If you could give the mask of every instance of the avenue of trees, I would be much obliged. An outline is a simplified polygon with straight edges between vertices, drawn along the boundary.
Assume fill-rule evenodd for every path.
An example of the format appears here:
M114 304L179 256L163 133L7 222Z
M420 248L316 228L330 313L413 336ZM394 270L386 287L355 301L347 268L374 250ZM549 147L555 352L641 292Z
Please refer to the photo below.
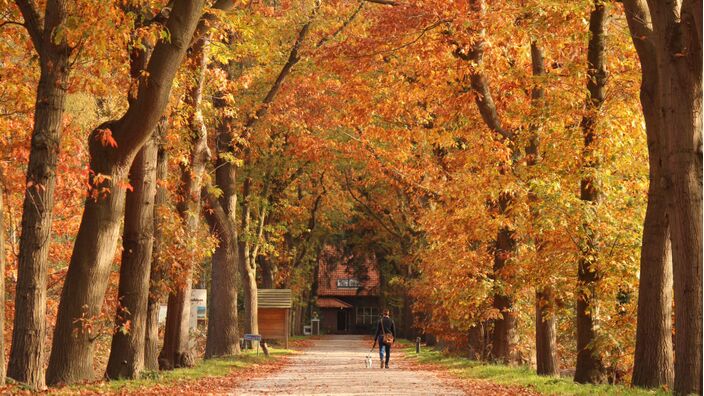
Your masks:
M292 333L299 334L314 309L318 258L326 244L343 245L345 252L374 253L381 268L383 303L393 309L402 334L487 362L531 365L542 375L570 374L579 383L626 383L645 388L665 388L679 394L702 394L702 1L614 0L465 0L457 2L434 0L0 0L0 275L1 310L0 373L35 390L96 379L138 378L145 372L193 365L198 359L239 354L241 333L257 333L257 287L293 289ZM189 330L190 296L193 287L208 288L208 324L202 335ZM157 321L160 305L167 305L165 326Z

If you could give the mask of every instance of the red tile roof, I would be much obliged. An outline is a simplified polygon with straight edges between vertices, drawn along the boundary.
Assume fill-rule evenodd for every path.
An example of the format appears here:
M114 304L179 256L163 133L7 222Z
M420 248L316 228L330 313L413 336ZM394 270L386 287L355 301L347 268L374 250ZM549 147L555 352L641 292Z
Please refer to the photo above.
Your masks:
M322 297L317 299L316 303L317 307L322 308L342 308L340 309L348 308L352 308L352 305L349 304L336 298L330 297Z
M373 254L368 255L360 264L354 264L350 261L355 261L359 262L361 260L351 260L356 257L342 257L342 253L340 249L328 245L324 248L319 261L318 288L318 296L375 296L379 295L380 278L376 259ZM351 279L358 280L360 287L338 287L338 280L348 280Z

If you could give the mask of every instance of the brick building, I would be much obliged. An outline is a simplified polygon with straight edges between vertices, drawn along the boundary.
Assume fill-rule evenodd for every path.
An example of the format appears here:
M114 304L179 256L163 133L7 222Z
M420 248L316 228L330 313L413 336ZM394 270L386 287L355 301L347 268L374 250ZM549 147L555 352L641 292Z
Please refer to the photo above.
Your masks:
M318 284L316 305L319 311L321 330L327 333L368 333L377 322L380 312L379 297L380 279L378 265L373 254L363 257L349 255L344 257L340 249L327 245L323 250L318 263Z

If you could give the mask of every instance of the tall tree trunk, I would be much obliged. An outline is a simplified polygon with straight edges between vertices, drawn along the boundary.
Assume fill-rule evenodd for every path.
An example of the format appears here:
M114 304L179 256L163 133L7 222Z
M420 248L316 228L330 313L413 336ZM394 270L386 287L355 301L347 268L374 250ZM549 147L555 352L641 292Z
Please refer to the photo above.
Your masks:
M161 217L160 212L167 203L167 188L159 183L166 182L168 171L168 155L163 142L167 125L167 118L163 116L157 128L157 136L159 140L157 157L156 182L156 190L153 210L154 228L154 240L152 252L152 263L149 276L149 295L148 299L145 338L144 366L146 370L155 371L159 369L158 357L159 353L159 325L158 321L160 306L160 302L162 297L161 286L165 270L163 261L160 256L163 243L163 234L161 230Z
M245 332L249 334L259 334L258 329L258 296L256 278L256 251L259 244L259 236L256 230L252 230L251 197L251 186L252 182L251 178L246 177L243 184L242 223L242 233L239 237L239 260L244 296Z
M664 135L667 141L665 154L666 172L663 182L668 188L668 211L672 253L675 308L675 336L674 391L679 394L702 393L702 98L702 0L685 0L681 2L664 2L648 1L653 24L658 60L659 97L662 108Z
M503 226L498 230L493 253L494 257L493 275L500 285L493 297L493 307L501 314L500 318L494 320L494 328L492 334L492 357L498 361L509 363L515 359L514 352L516 340L516 333L515 328L517 316L513 309L512 297L506 292L509 288L508 279L502 279L501 273L511 255L515 253L516 245L512 230L507 226ZM483 121L490 130L511 149L514 158L516 153L514 141L514 133L503 126L500 118L486 77L480 68L483 64L485 41L485 30L479 23L478 28L474 27L470 28L470 32L475 36L471 46L457 44L454 55L462 59L473 63L470 77L471 87L476 93L475 102ZM499 216L506 216L513 199L511 193L506 191L499 194L496 204ZM469 11L475 14L480 22L486 15L486 5L484 0L469 0Z
M636 341L632 382L633 386L650 387L672 386L674 377L672 342L672 308L673 298L671 249L666 191L662 181L666 174L664 153L666 140L663 134L662 116L659 95L657 60L652 22L646 0L625 0L624 4L627 19L633 42L641 63L642 75L640 98L644 116L648 143L650 184L642 238Z
M4 334L5 324L5 260L5 230L4 215L3 196L4 182L0 174L0 334ZM0 337L0 385L4 385L6 381L5 370L5 344L4 337Z
M535 311L536 329L536 370L538 375L559 375L559 368L557 354L557 348L554 305L554 294L552 284L538 286L536 293ZM539 126L542 122L540 113L544 110L545 91L539 82L535 81L531 91L532 108L535 114L530 126L530 134L528 143L525 149L527 167L531 168L536 166L540 159L540 145ZM536 41L532 41L531 48L532 72L534 77L542 78L545 74L543 50ZM538 198L531 186L528 192L528 201L532 223L539 220L539 213L536 207L538 203ZM539 256L542 249L542 243L539 233L532 236ZM532 179L536 176L531 173L528 177Z
M129 177L133 190L126 193L125 215L123 235L123 249L118 290L118 300L119 304L115 320L115 331L113 335L106 373L107 379L138 378L144 367L145 332L149 286L149 276L151 265L153 241L154 209L154 199L156 191L156 165L158 150L156 134L143 146L132 164Z
M219 304L210 304L206 346L206 358L239 354L239 341L237 289L240 283L239 274L238 232L236 223L237 195L236 165L219 154L228 152L233 140L234 119L225 112L219 126L216 142L217 157L215 171L216 184L222 191L222 196L218 199L213 197L205 191L208 205L213 210L206 210L206 218L219 242L212 259L211 300ZM220 111L224 111L228 106L224 92L218 92L214 97L213 106ZM234 61L227 65L219 64L230 80L234 79Z
M598 136L596 129L598 111L604 100L607 75L605 57L607 10L606 3L601 0L594 0L595 9L591 12L589 30L590 34L587 59L588 75L587 89L589 93L586 103L586 113L581 122L584 140L583 157L583 174L580 187L580 198L585 204L585 211L595 213L599 202L598 180L593 176L598 164L595 153ZM580 383L601 383L606 380L605 369L599 347L596 343L596 323L598 311L598 285L602 277L596 266L599 253L597 243L598 237L596 227L585 220L583 227L583 239L582 256L579 260L577 299L577 359L574 380Z
M190 110L189 126L191 139L191 156L189 165L182 165L181 190L177 210L187 231L187 235L195 239L199 226L200 200L202 179L205 167L210 157L210 153L207 146L207 130L204 123L201 108L202 97L207 55L208 37L204 36L194 44L189 55L189 68L194 72L194 83L184 99ZM180 276L184 277L176 282L175 289L169 296L167 306L167 313L164 345L159 359L163 369L191 366L194 362L193 352L190 337L190 303L193 274L193 261L187 256L182 264L184 271Z
M27 385L36 391L45 387L44 370L46 327L46 294L48 265L47 261L52 222L56 176L56 169L70 67L69 58L71 51L64 39L56 42L53 31L65 22L67 15L67 1L50 0L45 5L44 26L39 26L40 18L32 2L24 1L17 2L34 43L40 61L40 74L35 105L34 122L26 180L26 187L23 207L15 304L15 313L8 376Z
M144 358L147 306L149 287L149 275L151 271L153 242L154 202L156 191L156 166L159 135L164 124L163 116L151 136L140 150L132 163L129 173L129 182L133 189L126 194L125 215L123 230L123 248L118 289L118 299L119 305L116 313L115 326L105 377L109 379L126 378L137 378L144 367ZM130 70L132 81L136 81L147 66L153 48L133 32L133 41L143 45L135 45L130 53ZM124 11L138 14L137 26L142 27L151 13L146 7L136 7L126 6ZM129 92L128 101L131 105L137 99L133 92Z
M667 213L666 198L662 189L659 185L660 173L653 165L653 158L661 159L651 151L651 183L648 193L648 201L644 225L641 252L640 281L639 287L636 344L632 381L634 386L651 387L671 386L673 382L672 310L673 290L671 247Z
M216 181L224 193L219 201L205 192L211 210L206 211L206 218L211 226L211 230L218 239L219 244L213 256L212 263L211 300L219 303L210 305L206 349L206 358L239 354L239 336L237 306L237 287L239 283L237 236L235 211L237 207L235 165L222 158L217 159ZM224 141L230 141L228 131L220 134L219 145ZM228 147L222 147L226 151Z
M124 212L125 193L123 185L134 157L151 135L167 104L174 77L185 55L186 45L193 33L202 12L204 0L176 0L165 28L170 32L170 40L159 42L155 48L146 71L149 78L140 80L137 97L121 119L104 124L90 135L89 148L91 156L90 165L89 192L61 296L47 374L48 384L70 383L93 378L93 342L96 336L86 324L98 316L101 310L111 265L114 258L121 220ZM104 145L108 132L112 135L118 147Z

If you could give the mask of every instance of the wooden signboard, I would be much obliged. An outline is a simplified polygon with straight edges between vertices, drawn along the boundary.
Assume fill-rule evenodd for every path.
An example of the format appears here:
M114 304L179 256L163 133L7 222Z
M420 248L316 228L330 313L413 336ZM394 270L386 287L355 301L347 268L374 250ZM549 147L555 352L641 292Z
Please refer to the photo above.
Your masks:
M290 311L292 304L291 289L258 289L258 322L259 332L263 339L279 339L284 340L286 349L288 347L288 338L290 325L289 323Z

